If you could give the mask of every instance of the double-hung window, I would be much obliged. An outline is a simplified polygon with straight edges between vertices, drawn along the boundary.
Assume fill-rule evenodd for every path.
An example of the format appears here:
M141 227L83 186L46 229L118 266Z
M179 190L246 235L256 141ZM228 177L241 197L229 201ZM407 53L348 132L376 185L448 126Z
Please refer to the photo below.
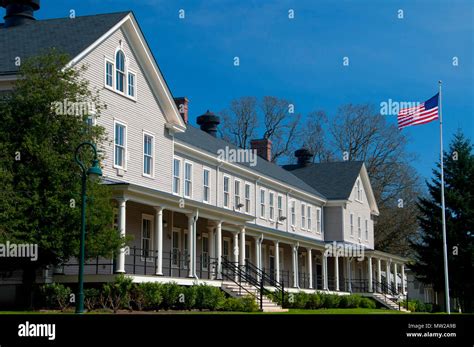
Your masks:
M278 195L277 201L278 217L277 215L278 221L281 221L281 217L283 216L283 200L281 194L279 197Z
M290 205L291 215L291 225L294 226L296 225L296 202L293 200Z
M184 196L190 198L192 197L192 164L187 162L185 163L184 176Z
M269 194L269 216L270 220L274 220L274 194L275 193L271 192Z
M304 229L306 228L306 210L306 205L302 203L301 206L301 228Z
M369 231L369 223L367 219L365 221L365 240L368 241Z
M251 204L250 196L250 184L246 183L245 186L245 211L246 213L250 213L250 202Z
M234 180L234 208L240 210L240 206L239 208L240 202L240 181L236 180Z
M203 201L209 203L210 201L210 170L206 169L204 169L203 172Z
M353 236L354 234L354 216L351 212L350 217L350 235Z
M312 229L312 215L311 206L308 205L307 208L307 228L310 232Z
M358 217L358 237L360 240L361 236L361 217Z
M321 233L322 229L321 219L322 215L322 211L321 208L317 208L316 211L316 216L317 230L315 230L319 233Z
M226 176L224 176L223 193L223 203L224 207L229 207L230 188L230 177Z
M121 92L123 93L125 89L125 56L122 50L118 50L116 54L116 89Z
M113 88L113 73L114 65L112 61L106 60L105 65L105 82L106 86Z
M126 152L126 125L115 121L115 125L114 156L114 163L115 167L124 169L126 165L125 166Z
M153 136L148 134L144 134L143 141L143 175L152 177L153 175L153 158L154 142L154 138Z
M134 73L130 72L128 72L128 96L132 97L133 98L135 97L136 89L136 76Z
M142 257L146 258L152 256L151 247L152 249L152 240L153 216L143 215L142 218L142 234L141 243L142 253Z
M266 218L265 203L265 191L264 189L260 189L260 217L262 218Z
M175 158L173 162L173 193L179 195L181 190L180 183L181 178L180 174L181 170L181 162L179 159Z

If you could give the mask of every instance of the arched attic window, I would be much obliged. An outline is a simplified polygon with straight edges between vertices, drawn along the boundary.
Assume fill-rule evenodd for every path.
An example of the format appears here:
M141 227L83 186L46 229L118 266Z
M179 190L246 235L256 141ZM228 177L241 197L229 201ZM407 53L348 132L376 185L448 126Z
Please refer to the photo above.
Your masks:
M116 73L116 89L121 92L125 92L125 55L122 50L118 50L116 53L115 61Z

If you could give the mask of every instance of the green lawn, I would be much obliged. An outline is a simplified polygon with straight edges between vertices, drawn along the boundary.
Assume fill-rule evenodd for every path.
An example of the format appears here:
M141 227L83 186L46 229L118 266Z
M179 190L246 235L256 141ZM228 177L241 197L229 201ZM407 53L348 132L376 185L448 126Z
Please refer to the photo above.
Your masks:
M306 315L317 314L402 314L405 312L396 311L385 309L372 309L364 308L342 309L335 308L333 309L303 310L299 309L290 309L289 312L264 313L260 312L250 313L251 314L270 314L275 315L302 314ZM247 314L240 312L225 312L219 311L215 312L183 311L173 311L152 312L125 312L119 314L184 314L182 315L191 314ZM25 314L74 314L73 311L63 312L50 310L52 311L0 311L0 314L20 315ZM114 314L108 312L100 311L89 313L87 314Z

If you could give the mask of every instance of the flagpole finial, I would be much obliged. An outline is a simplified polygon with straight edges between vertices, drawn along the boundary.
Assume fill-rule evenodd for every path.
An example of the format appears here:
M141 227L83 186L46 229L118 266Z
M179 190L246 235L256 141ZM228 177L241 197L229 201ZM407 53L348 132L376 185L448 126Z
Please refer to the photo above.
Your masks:
M438 80L438 84L441 85L442 84L442 80Z

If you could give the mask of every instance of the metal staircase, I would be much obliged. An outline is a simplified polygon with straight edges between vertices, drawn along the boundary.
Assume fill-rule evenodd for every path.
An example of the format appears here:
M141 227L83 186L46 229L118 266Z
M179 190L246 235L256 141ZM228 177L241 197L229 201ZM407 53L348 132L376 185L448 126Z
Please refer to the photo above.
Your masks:
M248 261L244 268L233 262L228 261L226 258L222 258L222 269L221 274L223 279L223 283L221 289L233 297L237 297L252 296L259 306L262 312L287 312L288 310L270 300L267 295L271 292L265 288L265 285L274 287L276 295L281 295L282 303L284 302L284 288L282 284L276 281Z

